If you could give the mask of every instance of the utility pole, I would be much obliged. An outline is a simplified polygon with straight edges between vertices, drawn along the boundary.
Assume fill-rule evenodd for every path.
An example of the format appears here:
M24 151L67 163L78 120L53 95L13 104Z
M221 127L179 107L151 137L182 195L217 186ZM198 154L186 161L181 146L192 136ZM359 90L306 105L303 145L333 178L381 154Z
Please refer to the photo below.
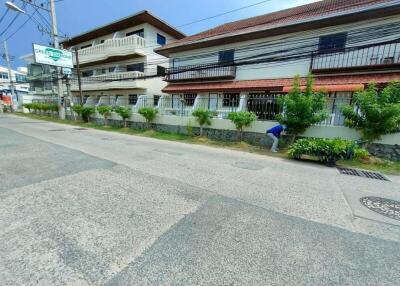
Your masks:
M77 75L78 83L80 98L80 104L83 105L83 98L82 87L81 78L80 69L79 58L78 51L75 47L75 50L74 48L76 61Z
M13 104L14 106L14 104L13 100L16 95L17 101L17 105L16 103L17 109L20 107L19 100L20 102L18 95L15 94L15 91L13 77L10 60L8 52L8 48L6 40L4 40L3 45L4 43L5 57L8 68L8 73L10 84L11 95Z
M60 48L58 36L58 32L56 15L55 8L55 2L54 0L50 0L50 13L52 25L52 32L53 42L54 48L58 49ZM61 68L57 66L57 79L58 93L59 111L60 119L65 119L65 111L62 105L63 101L64 94L63 93L63 88L61 74ZM65 105L65 101L64 99L64 103Z

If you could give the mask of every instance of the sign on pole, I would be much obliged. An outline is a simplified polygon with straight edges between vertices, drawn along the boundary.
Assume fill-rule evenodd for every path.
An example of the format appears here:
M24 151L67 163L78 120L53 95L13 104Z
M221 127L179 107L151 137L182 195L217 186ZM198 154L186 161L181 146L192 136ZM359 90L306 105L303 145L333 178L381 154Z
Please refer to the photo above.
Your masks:
M73 68L73 59L72 52L65 50L57 49L50 47L43 46L35 44L33 44L33 51L35 62L37 63L55 66L66 68Z

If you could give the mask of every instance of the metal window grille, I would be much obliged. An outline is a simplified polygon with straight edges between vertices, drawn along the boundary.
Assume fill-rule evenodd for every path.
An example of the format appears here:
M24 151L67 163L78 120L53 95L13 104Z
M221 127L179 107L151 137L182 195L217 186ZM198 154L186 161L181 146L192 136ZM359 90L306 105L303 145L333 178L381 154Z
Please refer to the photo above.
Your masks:
M136 94L133 94L129 95L129 105L134 105L136 104L138 99L138 95Z
M197 96L197 94L184 94L183 96L184 102L186 106L193 106L196 98Z
M278 98L283 94L275 93L271 93L265 92L267 93L250 93L247 102L247 108L249 112L254 112L259 120L275 120L275 116L281 112L281 108L278 103Z
M158 106L159 101L160 97L159 95L154 95L154 106Z
M223 99L222 106L225 107L239 107L240 99L240 94L238 93L224 93L223 95Z

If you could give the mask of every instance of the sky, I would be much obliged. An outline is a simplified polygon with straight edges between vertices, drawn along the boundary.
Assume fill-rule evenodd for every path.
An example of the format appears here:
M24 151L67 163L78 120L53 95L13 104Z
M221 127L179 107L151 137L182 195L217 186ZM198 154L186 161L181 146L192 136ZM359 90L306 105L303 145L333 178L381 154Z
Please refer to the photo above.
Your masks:
M73 36L143 10L148 10L171 25L177 27L198 20L260 2L260 0L135 0L56 0L56 10L59 32L68 36ZM32 52L32 43L49 45L51 41L49 35L40 31L35 21L51 22L47 11L40 10L42 15L35 14L33 19L28 20L35 10L27 4L24 9L28 13L19 15L15 21L8 27L17 13L9 10L0 24L0 41L7 39L9 53L13 58L12 64L14 68L27 65L19 57ZM181 31L188 35L197 33L224 23L255 16L279 10L319 1L317 0L270 0L263 3L209 20L181 27ZM0 20L7 10L4 4L7 0L0 0ZM21 0L14 0L13 2L20 7L24 5ZM48 2L48 0L32 0L38 4ZM12 35L26 20L27 22L18 32ZM6 66L5 62L0 56L0 65ZM1 44L0 53L3 54L3 44Z

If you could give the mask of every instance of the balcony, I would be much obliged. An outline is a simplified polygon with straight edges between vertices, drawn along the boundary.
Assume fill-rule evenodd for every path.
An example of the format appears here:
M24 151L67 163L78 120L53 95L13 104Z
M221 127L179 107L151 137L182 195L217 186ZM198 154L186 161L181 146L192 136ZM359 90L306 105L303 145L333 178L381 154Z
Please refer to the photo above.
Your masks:
M104 43L90 47L82 49L78 51L79 59L79 63L83 65L88 64L86 63L100 62L112 57L122 57L136 54L140 56L145 56L145 52L144 49L146 45L146 42L144 38L134 35L122 38L108 39Z
M136 71L130 71L132 72L127 72L111 73L94 76L88 77L83 77L81 81L82 83L82 90L85 91L110 90L111 89L145 89L144 84L140 85L136 79L144 76L144 73ZM78 83L74 82L71 86L71 91L79 91Z
M348 48L343 51L320 54L315 54L312 56L311 69L313 73L325 73L341 71L352 71L375 70L380 70L400 68L400 43L389 43L391 44L375 45L371 45L360 48Z
M165 81L171 81L169 82L178 81L205 80L206 79L234 79L236 76L236 66L223 66L219 65L198 65L186 66L174 68L167 69Z

